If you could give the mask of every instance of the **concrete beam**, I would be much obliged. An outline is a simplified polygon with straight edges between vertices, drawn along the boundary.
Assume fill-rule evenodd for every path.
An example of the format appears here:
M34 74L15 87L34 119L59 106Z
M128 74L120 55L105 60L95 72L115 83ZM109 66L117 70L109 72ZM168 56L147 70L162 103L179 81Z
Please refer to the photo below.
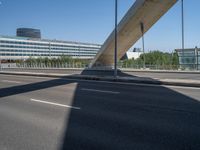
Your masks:
M144 25L144 33L146 33L163 15L179 0L136 0L136 1L123 18L118 25L118 59L120 59L126 52L128 50L140 39L142 35L141 30L141 23L145 24ZM110 67L114 65L114 44L115 40L114 36L115 36L114 30L107 39L96 56L92 61L90 65L90 67L95 67L96 65L100 65L106 67Z

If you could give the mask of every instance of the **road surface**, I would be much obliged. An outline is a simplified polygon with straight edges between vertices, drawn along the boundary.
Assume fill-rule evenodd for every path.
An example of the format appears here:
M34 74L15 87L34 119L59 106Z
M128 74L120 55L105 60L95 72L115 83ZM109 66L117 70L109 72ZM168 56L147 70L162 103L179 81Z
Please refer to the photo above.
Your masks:
M17 76L0 75L0 150L62 150L66 149L73 150L135 150L188 150L199 149L200 145L200 89L196 88L134 84L124 84L105 82L87 81L60 79L35 77Z

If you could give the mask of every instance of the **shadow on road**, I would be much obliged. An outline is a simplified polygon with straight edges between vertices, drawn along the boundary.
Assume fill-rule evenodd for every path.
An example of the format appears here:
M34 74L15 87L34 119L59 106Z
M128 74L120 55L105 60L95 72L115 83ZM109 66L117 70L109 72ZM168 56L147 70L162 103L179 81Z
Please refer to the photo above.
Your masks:
M62 85L66 85L74 82L78 83L77 86L72 104L81 108L81 110L74 110L72 109L66 122L66 128L61 146L58 150L130 150L170 150L174 149L179 150L188 150L199 149L200 145L200 104L197 100L162 86L154 86L122 85L113 83L89 82L70 80L65 80L61 78L35 83L5 88L0 90L0 98L48 88ZM92 74L83 70L82 74ZM122 71L120 75L124 75ZM97 91L91 91L90 89L95 90Z

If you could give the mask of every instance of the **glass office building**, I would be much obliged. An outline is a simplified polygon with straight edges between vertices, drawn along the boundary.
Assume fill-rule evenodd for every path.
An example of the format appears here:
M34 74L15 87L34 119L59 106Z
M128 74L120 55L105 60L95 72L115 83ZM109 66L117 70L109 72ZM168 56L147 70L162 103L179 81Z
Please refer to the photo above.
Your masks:
M200 70L200 49L196 48L192 49L187 49L181 50L183 49L177 49L176 51L178 54L179 58L179 62L180 66L182 69L195 70Z
M18 37L0 36L0 54L1 60L18 60L22 59L24 60L29 58L32 57L36 58L41 57L50 57L48 58L58 57L63 55L73 57L71 58L89 59L93 59L101 47L101 45L97 44L86 43L74 42L62 41L54 40L34 39L26 37Z
M16 32L16 35L19 37L25 37L34 38L41 39L41 33L39 29L25 28L18 28Z

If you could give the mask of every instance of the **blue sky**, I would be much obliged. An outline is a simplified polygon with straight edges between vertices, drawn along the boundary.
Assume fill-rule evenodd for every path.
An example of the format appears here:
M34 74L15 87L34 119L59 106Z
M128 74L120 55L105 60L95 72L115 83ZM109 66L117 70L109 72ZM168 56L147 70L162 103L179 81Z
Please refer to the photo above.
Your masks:
M114 28L114 0L0 0L0 35L8 35L15 36L16 28L21 27L29 27L41 29L43 38L52 39L56 39L72 41L90 42L102 44ZM151 28L145 36L145 50L157 50L170 51L181 47L181 9L180 0L156 25ZM200 27L199 10L200 0L185 0L185 47L189 48L197 46L200 47L200 31L198 27ZM119 0L119 21L134 2L136 0ZM141 47L141 39L133 46L136 47Z

